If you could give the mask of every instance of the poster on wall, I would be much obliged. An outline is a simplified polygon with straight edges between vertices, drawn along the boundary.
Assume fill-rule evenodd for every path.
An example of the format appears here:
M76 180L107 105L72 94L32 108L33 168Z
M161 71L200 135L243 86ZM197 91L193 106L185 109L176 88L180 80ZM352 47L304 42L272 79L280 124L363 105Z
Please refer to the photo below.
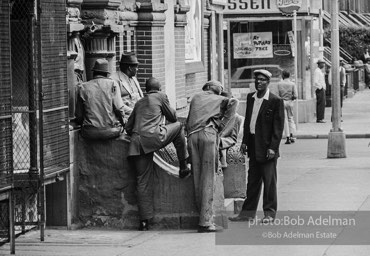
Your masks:
M253 58L273 58L272 36L272 32L256 32L252 33L233 33L234 51L234 59Z
M292 50L292 55L294 58L295 54L295 46L294 37L294 33L293 31L289 31L287 32L289 40Z

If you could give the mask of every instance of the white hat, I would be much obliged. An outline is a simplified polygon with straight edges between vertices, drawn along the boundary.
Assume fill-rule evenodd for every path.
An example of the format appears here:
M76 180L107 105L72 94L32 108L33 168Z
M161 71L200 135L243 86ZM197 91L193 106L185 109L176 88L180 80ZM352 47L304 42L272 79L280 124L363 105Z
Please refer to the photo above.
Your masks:
M268 78L269 80L272 76L272 74L268 71L264 69L258 69L260 70L255 70L254 73L254 75L261 74Z

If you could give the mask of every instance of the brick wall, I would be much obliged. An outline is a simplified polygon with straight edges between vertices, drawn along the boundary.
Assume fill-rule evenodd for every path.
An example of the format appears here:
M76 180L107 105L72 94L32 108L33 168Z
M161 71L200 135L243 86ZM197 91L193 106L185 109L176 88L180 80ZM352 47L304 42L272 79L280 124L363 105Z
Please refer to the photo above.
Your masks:
M165 67L164 36L164 27L153 27L143 26L141 27L137 27L136 33L137 45L137 52L139 63L140 61L138 79L141 85L144 85L146 80L151 77L156 77L164 86L165 82ZM166 88L161 88L164 90Z

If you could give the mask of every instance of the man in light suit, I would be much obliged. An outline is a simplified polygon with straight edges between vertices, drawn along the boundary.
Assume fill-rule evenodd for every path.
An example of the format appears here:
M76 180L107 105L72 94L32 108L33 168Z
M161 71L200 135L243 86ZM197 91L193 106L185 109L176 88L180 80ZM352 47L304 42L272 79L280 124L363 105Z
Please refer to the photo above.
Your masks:
M272 75L268 70L254 70L256 92L249 93L247 97L247 104L241 151L244 154L248 152L249 164L247 190L247 197L238 216L229 218L232 221L249 221L254 220L263 183L264 187L263 196L263 208L264 214L263 223L267 223L271 222L275 219L277 207L277 172L276 167L279 154L279 147L282 137L284 126L284 105L283 100L269 91L268 86Z
M126 54L122 54L120 62L120 71L113 74L110 78L116 81L120 86L121 96L123 101L125 105L125 115L128 116L130 115L137 101L143 97L143 93L141 89L138 81L136 77L137 72L139 63L135 54L133 53Z
M190 170L187 167L187 162L188 154L185 137L182 124L177 121L176 111L170 107L168 98L166 94L160 92L161 86L160 82L156 78L151 78L146 81L146 95L136 103L125 127L127 134L131 136L131 141L129 147L128 155L133 161L137 176L137 183L138 201L140 216L140 225L139 230L148 230L149 224L149 220L154 217L153 200L153 153L172 142L175 146L180 166L179 177L184 178L190 174ZM170 123L165 125L163 121L167 121Z

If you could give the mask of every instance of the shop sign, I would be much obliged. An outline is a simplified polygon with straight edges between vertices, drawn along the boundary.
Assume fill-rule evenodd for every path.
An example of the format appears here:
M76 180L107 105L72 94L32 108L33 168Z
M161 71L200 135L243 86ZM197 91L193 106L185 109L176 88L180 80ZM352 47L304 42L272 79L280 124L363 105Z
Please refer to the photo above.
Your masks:
M291 47L291 45L287 44L278 44L280 45L275 44L274 46L273 44L273 54L276 56L292 56Z
M227 5L228 1L229 0L211 0L212 5L213 4L222 5L224 6Z
M233 33L234 51L234 59L253 58L273 58L272 43L272 32L256 32L252 33Z
M293 14L294 11L298 11L301 7L302 3L302 0L277 0L277 6L281 12L282 12L285 14Z
M275 0L228 0L228 3L225 8L224 13L225 14L233 14L237 13L248 14L269 13L274 12L279 12L279 11L274 1L277 1Z
M243 14L247 15L260 14L279 13L283 13L289 15L293 14L293 11L307 11L308 6L307 6L310 1L317 1L315 0L304 1L300 0L227 0L227 4L224 10L224 14Z

